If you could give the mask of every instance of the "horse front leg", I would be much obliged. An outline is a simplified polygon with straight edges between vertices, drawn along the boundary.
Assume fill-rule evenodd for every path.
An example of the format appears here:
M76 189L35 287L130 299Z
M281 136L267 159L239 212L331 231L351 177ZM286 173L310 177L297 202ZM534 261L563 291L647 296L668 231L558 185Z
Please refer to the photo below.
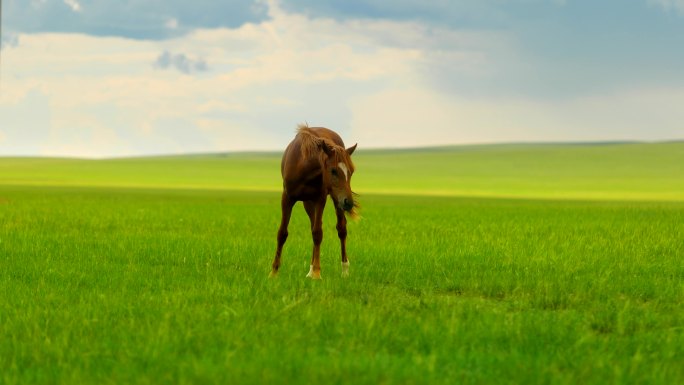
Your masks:
M272 265L272 270L269 277L276 277L279 269L282 250L288 236L288 227L293 206L296 203L290 199L284 191L283 191L281 199L281 209L282 215L280 224L277 235L277 250Z
M310 221L310 230L313 232L315 221L315 217L317 202L315 201L304 201L303 204L306 212ZM312 278L313 274L313 255L312 258L309 273L305 276L308 278Z
M307 277L317 280L321 279L320 254L320 245L323 239L322 220L323 214L326 202L325 198L324 198L316 202L314 217L312 227L313 249L311 266L310 271Z
M341 247L341 255L342 277L349 277L349 263L346 250L347 226L347 221L344 212L336 206L337 225L336 227Z

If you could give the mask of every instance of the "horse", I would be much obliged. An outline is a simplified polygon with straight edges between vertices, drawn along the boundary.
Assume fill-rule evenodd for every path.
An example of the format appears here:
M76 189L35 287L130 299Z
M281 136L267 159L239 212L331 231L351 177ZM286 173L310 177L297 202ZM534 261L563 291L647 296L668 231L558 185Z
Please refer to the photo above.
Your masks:
M342 276L349 276L349 263L346 250L347 226L346 212L352 219L357 217L358 202L354 198L356 194L352 192L350 182L355 169L351 157L358 144L346 149L344 143L338 134L328 128L320 127L310 127L306 124L299 124L295 137L285 149L281 163L281 173L283 181L283 189L281 199L281 220L277 235L277 249L272 265L271 278L278 275L282 250L288 236L288 226L293 206L297 201L302 201L310 222L313 241L313 250L309 272L306 277L317 280L321 278L320 255L320 246L323 237L322 224L323 214L328 195L334 204L337 220L336 227L341 246Z

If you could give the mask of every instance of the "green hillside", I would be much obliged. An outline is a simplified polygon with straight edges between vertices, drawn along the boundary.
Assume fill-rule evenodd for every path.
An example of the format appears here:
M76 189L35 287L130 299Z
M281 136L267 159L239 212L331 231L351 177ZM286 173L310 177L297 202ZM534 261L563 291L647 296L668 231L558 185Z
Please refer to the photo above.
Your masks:
M375 193L394 194L571 199L672 200L684 200L684 142L646 144L548 144L467 146L406 150L361 150L354 157L357 168L352 187L361 194ZM43 158L0 158L0 184L13 185L100 186L248 190L280 190L279 153L239 153L237 154L158 157L95 160Z

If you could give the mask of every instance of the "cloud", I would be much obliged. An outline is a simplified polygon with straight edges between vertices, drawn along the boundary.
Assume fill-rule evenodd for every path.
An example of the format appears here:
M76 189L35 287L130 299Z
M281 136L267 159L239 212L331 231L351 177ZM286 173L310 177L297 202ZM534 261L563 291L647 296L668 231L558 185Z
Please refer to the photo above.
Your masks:
M421 59L421 53L415 49L380 45L366 34L379 26L337 22L330 19L310 20L304 16L271 9L271 20L232 28L203 29L169 41L161 42L77 34L21 34L22 44L2 59L5 73L0 105L9 106L24 100L31 89L40 86L47 99L44 105L49 122L36 122L17 115L17 109L7 108L0 115L0 127L12 126L29 134L37 124L49 128L50 132L37 153L46 155L115 156L138 154L261 149L279 149L290 140L296 124L303 121L332 127L343 134L350 132L350 101L368 92L375 92L394 77L410 76L411 70ZM9 154L14 147L27 154L36 153L29 137L13 137L0 152ZM382 26L406 36L413 27L407 23L386 23ZM206 60L198 58L211 58L211 69L200 76L178 76L208 67ZM150 65L150 57L155 58L156 67ZM177 71L160 71L159 68L172 68Z
M684 0L648 0L649 3L660 7L667 11L677 11L684 14Z
M51 131L51 120L49 104L50 97L39 87L34 86L27 89L11 100L7 98L0 98L0 153L6 155L40 154ZM4 83L2 96L8 92Z
M6 47L17 47L19 44L19 35L15 33L6 33L2 35L2 39L0 41L0 49L2 49Z
M500 21L503 15L495 1L454 0L423 1L419 0L397 0L390 3L383 0L348 1L336 0L322 2L313 0L288 0L283 2L283 8L289 12L298 13L302 12L316 17L332 17L338 20L353 19L383 19L413 21L418 20L435 22L451 25L466 25L475 21L485 19L487 23Z
M179 23L177 19L175 18L169 18L164 24L166 28L172 29L176 29L179 27Z
M182 0L151 1L146 0L94 1L70 0L12 0L6 8L6 22L9 29L20 33L57 32L81 33L99 36L116 36L137 39L165 40L182 36L198 29L235 28L248 23L258 23L268 19L268 10L278 7L289 13L303 14L313 18L332 18L339 21L357 19L376 20L417 21L425 23L461 28L478 29L504 28L509 26L511 9L522 8L526 11L533 10L544 4L551 4L555 7L564 4L564 0L442 0L432 1L410 0L397 0L389 3L385 0L368 0L354 1L336 0L323 2L308 0L196 0L192 1Z
M639 88L612 94L599 95L571 100L559 101L520 98L494 99L475 99L433 92L417 84L404 84L398 87L386 89L374 94L368 94L354 101L351 137L365 146L376 147L386 147L389 142L394 146L413 147L417 145L469 144L480 143L515 142L609 141L618 140L663 140L675 138L684 138L684 127L679 122L684 121L684 110L678 107L684 100L684 89L658 88Z
M152 39L157 40L168 39L184 35L198 28L238 27L246 23L263 21L266 16L266 9L257 2L240 0L196 0L192 1L180 0L152 1L144 0L97 1L65 0L58 1L36 0L27 1L13 0L5 7L3 17L6 23L4 28L19 33L33 33L56 32L79 33L100 36L115 36L136 39Z
M173 68L183 73L188 74L199 72L204 72L208 71L208 66L206 60L201 58L196 59L192 59L183 54L174 54L165 50L157 58L155 62L155 67L163 69Z
M64 4L65 4L74 12L81 12L82 10L82 8L80 4L77 0L64 0Z
M419 21L425 23L457 28L480 29L497 29L509 27L511 19L510 14L517 9L523 9L525 13L531 11L538 13L540 9L555 9L566 5L566 0L508 0L504 1L488 0L435 0L431 1L417 0L397 0L389 2L385 0L362 0L358 1L338 0L323 1L311 0L284 0L282 6L286 11L294 13L304 13L314 17L331 17L337 20L360 19L376 19L407 21Z
M281 150L291 140L296 124L303 121L336 129L347 142L359 142L360 148L482 142L625 139L662 139L684 137L679 121L683 121L684 87L671 75L667 84L643 77L628 76L619 88L598 87L561 98L529 92L529 83L549 88L561 84L555 77L569 83L601 83L570 70L581 58L564 66L540 65L539 59L525 50L531 42L501 30L458 29L414 20L314 17L269 3L264 19L232 27L198 28L161 40L74 33L21 33L21 44L3 53L3 91L0 95L0 154L102 156L249 150ZM161 28L170 29L168 14L159 17ZM59 6L76 15L60 2L38 3L42 7ZM84 2L83 15L93 12L89 3ZM610 69L619 74L629 62ZM179 18L176 28L183 30L186 24ZM654 56L660 63L668 57Z

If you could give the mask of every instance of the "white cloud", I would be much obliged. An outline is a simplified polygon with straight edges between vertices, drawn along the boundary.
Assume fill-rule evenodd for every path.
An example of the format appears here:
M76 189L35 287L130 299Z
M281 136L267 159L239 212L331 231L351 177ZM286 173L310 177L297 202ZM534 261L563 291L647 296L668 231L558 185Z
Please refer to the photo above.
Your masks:
M667 11L675 10L684 13L684 0L648 0L650 4L653 4L661 7Z
M1 38L0 41L0 49L4 49L6 47L10 47L10 48L18 46L19 42L19 37L20 36L15 33L9 32L11 33L4 33Z
M355 101L352 137L370 147L402 146L488 143L499 142L580 141L649 140L664 140L684 137L684 111L680 107L684 102L684 89L633 89L614 94L601 95L562 101L545 101L520 98L498 99L473 99L436 93L416 85L402 85L360 98Z
M48 0L31 0L30 4L31 8L35 9L39 9L44 6L47 1Z
M171 29L176 29L179 27L179 23L177 19L175 18L169 18L164 24L166 28Z
M419 51L375 45L369 42L361 26L354 26L354 33L345 33L346 26L332 20L312 20L274 10L274 19L260 24L248 24L236 29L199 30L187 36L163 43L70 34L42 34L22 35L22 44L4 58L6 91L1 96L3 104L21 101L32 88L39 87L46 92L50 119L48 141L41 141L40 153L54 155L123 155L144 152L178 152L259 149L276 149L289 139L296 124L306 120L345 129L350 98L395 76L410 76L411 69L423 57ZM173 72L156 71L150 64L156 61L159 66L172 66L184 72L193 72L204 57L211 59L212 69L192 77L180 76ZM32 124L24 119L10 120L11 110L0 115L0 126ZM12 153L11 144L5 146L0 148L1 153ZM400 32L405 26L398 23L389 26ZM174 52L163 50L173 46Z
M347 142L359 142L360 148L502 141L636 139L684 137L684 133L677 123L683 121L684 90L643 88L559 102L521 98L495 99L485 95L473 100L456 91L443 93L434 85L444 74L465 79L485 77L511 62L499 60L515 43L499 32L454 31L412 22L360 20L341 21L289 13L270 3L270 20L238 27L197 30L185 36L162 42L70 34L21 34L21 44L3 53L3 91L0 96L0 154L33 154L91 156L116 156L141 154L264 149L281 150L291 138L296 124L303 121L337 129ZM160 59L160 52L167 52L166 65L192 74L156 70L152 64ZM191 71L200 62L212 63L208 71Z
M77 0L64 0L64 4L65 4L74 12L81 12L82 10L82 8L80 4Z

